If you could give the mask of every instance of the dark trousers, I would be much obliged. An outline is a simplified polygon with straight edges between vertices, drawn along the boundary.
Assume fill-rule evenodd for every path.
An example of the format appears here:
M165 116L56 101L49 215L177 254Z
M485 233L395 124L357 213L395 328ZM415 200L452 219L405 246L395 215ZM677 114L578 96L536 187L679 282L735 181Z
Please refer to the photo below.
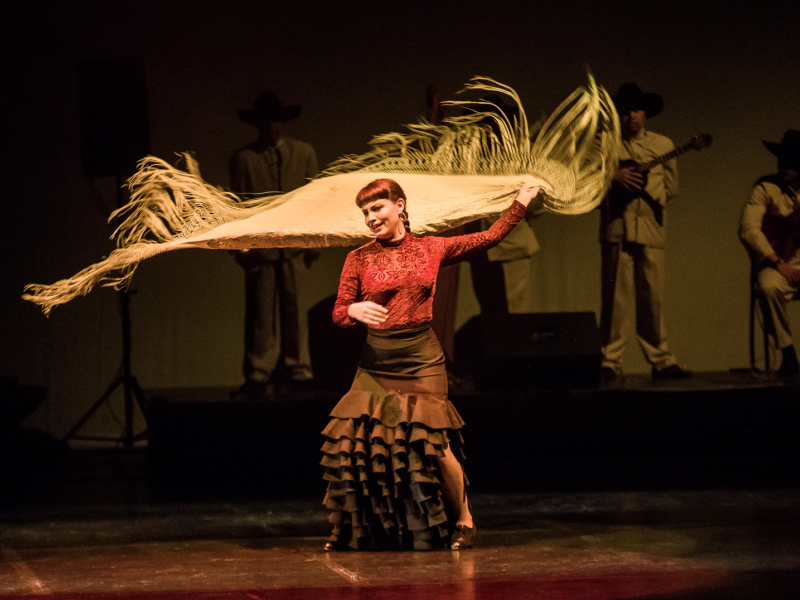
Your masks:
M276 260L252 260L245 270L246 299L245 322L245 353L243 369L246 381L265 383L271 378L282 355L286 378L297 380L306 380L313 377L310 361L307 314L305 310L302 279L307 269L302 254L298 256Z

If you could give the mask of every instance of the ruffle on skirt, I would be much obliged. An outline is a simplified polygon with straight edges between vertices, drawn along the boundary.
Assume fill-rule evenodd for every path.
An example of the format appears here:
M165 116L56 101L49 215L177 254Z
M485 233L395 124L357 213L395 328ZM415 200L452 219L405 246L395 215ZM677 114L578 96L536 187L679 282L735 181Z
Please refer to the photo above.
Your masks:
M447 397L446 375L443 364L433 364L414 376L359 368L352 386L331 413L332 419L322 433L326 437L321 464L325 467L324 479L329 481L324 503L331 512L333 531L330 541L342 544L349 542L352 548L396 548L409 545L412 537L415 550L442 547L451 532L442 491L438 460L449 446L458 460L463 460L461 429L463 421Z

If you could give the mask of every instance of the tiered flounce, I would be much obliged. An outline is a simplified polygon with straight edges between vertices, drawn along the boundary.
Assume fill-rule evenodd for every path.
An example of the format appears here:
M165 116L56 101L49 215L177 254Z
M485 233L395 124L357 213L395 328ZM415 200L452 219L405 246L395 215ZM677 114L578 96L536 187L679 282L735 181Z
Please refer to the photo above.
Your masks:
M464 423L447 397L447 381L440 347L429 328L425 328L412 335L413 346L422 352L409 352L408 337L404 338L400 352L395 341L389 339L389 348L380 348L388 338L402 334L381 332L376 335L371 331L362 361L352 386L331 413L332 420L323 431L325 438L322 463L328 487L324 503L329 510L333 531L330 541L342 546L349 543L353 548L408 548L427 549L442 547L451 532L442 492L438 460L449 446L459 460L463 459L460 430ZM392 372L372 370L376 367L390 368Z

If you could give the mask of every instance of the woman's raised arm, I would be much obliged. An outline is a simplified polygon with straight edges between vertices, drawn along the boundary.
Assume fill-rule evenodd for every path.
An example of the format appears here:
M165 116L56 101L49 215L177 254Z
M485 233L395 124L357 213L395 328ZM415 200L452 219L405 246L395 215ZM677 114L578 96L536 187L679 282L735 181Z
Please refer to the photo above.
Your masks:
M474 255L493 247L500 243L525 215L529 204L537 195L539 190L538 186L523 185L518 192L514 201L503 213L500 218L487 231L448 238L438 238L443 245L441 257L441 265L445 266L469 259Z

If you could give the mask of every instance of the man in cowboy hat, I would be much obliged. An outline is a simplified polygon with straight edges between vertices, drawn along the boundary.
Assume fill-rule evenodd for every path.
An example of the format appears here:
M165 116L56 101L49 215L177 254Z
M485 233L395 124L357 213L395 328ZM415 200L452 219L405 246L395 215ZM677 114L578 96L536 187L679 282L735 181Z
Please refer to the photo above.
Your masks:
M800 286L800 168L800 130L787 130L780 143L763 141L766 148L777 157L778 173L760 178L756 184L749 199L745 204L741 218L739 232L740 239L749 251L754 265L758 270L758 280L766 326L782 353L782 362L778 372L779 377L796 377L800 372L800 367L791 334L786 306L786 301L798 293Z
M639 343L652 369L653 379L677 379L689 377L692 373L679 367L669 350L662 315L662 300L665 260L666 206L677 194L678 185L677 168L674 160L653 168L644 176L633 163L642 163L672 151L674 147L671 139L646 129L647 120L661 113L664 104L661 95L643 92L636 83L624 83L613 98L621 121L622 143L620 149L621 164L615 176L606 201L601 206L602 294L601 327L603 361L601 375L604 384L622 380L622 358L634 322Z
M266 399L274 393L275 382L274 372L282 355L283 377L287 386L302 389L310 386L313 376L310 362L307 316L304 303L302 278L312 258L308 251L292 249L257 249L235 253L236 260L244 268L246 285L244 384L233 396L243 399ZM230 182L232 191L242 198L257 197L267 192L287 192L300 187L318 174L317 158L312 145L283 136L283 125L299 116L301 108L296 105L284 106L273 92L265 92L257 98L251 110L244 109L237 112L240 119L258 129L258 137L255 142L236 151L230 160Z

